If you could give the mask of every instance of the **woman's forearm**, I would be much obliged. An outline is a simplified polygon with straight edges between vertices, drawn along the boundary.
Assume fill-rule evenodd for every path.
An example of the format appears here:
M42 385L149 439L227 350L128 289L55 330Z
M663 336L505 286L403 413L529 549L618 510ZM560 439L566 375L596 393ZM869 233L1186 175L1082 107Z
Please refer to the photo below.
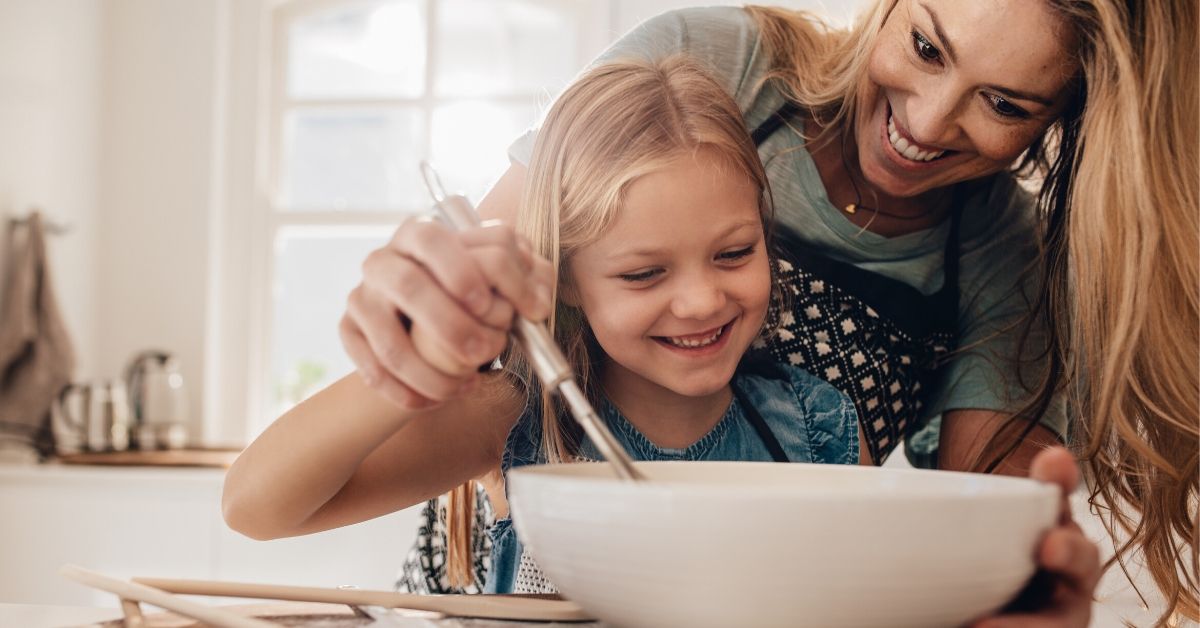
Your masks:
M981 471L1006 449L1027 425L1023 420L1011 421L1009 415L991 410L971 409L947 411L942 420L938 454L938 468L961 471ZM1028 476L1033 457L1046 448L1061 444L1058 438L1048 429L1041 425L1035 425L1015 449L997 465L995 472L1003 475Z

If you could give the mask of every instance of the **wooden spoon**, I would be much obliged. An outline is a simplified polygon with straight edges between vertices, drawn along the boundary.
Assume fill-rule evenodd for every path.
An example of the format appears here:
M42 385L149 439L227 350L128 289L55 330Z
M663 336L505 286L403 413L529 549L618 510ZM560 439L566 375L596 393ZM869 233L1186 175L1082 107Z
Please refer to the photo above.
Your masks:
M559 621L564 622L593 621L578 605L569 601L518 595L485 595L481 594L441 595L421 595L378 590L346 589L212 581L151 578L133 578L137 583L178 594L336 603L360 606L375 606L436 612L456 617L530 621Z

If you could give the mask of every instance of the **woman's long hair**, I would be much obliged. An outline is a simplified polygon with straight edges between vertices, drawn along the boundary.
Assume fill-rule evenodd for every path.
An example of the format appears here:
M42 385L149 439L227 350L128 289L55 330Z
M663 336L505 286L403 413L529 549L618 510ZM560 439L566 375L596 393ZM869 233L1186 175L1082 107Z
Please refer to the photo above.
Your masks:
M1049 343L1039 348L1048 362L1035 393L1011 419L1023 429L1001 429L987 449L992 459L979 467L991 470L1027 436L1056 394L1065 394L1072 418L1072 440L1084 464L1093 506L1113 536L1116 553L1109 566L1140 556L1168 602L1162 623L1176 613L1195 619L1198 615L1197 490L1200 441L1200 198L1200 139L1196 2L1183 0L1046 0L1077 36L1080 73L1068 88L1077 92L1060 119L1030 149L1014 170L1042 180L1038 203L1043 232L1040 293L1028 323L1048 326ZM766 7L750 7L775 66L770 76L825 129L853 128L857 96L866 86L866 67L871 47L897 0L880 0L848 31L832 31L811 15Z
M518 215L517 230L529 240L533 252L550 261L558 279L551 296L554 314L548 324L583 389L594 405L601 400L596 371L604 358L580 309L564 302L559 291L570 288L569 263L574 251L598 240L616 220L630 185L636 180L706 148L722 158L722 166L745 176L759 190L759 206L764 228L771 222L767 177L736 102L702 66L680 54L653 61L636 60L608 62L584 72L553 103L539 129L530 160ZM542 453L547 462L571 461L577 457L581 436L573 420L548 391L541 391ZM470 484L452 491L449 526L449 576L469 578L470 505L475 495ZM503 359L506 369L525 390L542 390L522 353L510 350Z
M1128 558L1138 553L1168 602L1164 623L1174 611L1200 620L1197 590L1197 490L1200 447L1200 162L1200 82L1196 71L1198 15L1195 1L1056 0L1053 4L1081 34L1080 57L1087 95L1072 156L1074 177L1066 187L1066 202L1043 205L1060 225L1057 236L1066 261L1046 269L1050 316L1063 340L1056 351L1072 384L1081 458L1086 462L1093 505L1118 543L1114 560L1124 567Z

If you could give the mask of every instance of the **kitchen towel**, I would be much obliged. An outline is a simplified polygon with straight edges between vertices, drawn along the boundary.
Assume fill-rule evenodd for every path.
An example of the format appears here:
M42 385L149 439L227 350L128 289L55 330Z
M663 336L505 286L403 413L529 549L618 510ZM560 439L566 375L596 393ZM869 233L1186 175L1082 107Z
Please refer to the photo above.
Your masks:
M0 458L18 459L20 449L46 457L54 452L54 443L50 423L50 410L56 396L71 380L75 363L74 350L52 289L42 217L36 210L25 221L10 221L8 227L8 271L0 298Z

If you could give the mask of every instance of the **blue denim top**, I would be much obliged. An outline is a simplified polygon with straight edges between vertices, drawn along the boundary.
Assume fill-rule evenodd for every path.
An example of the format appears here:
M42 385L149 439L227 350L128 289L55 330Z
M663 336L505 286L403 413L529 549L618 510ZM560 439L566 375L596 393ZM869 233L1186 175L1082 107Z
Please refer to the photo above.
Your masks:
M732 383L747 401L753 404L791 461L842 464L857 464L859 456L858 418L853 403L849 397L828 383L798 368L770 365L767 370L739 370ZM634 460L654 461L773 461L763 439L753 429L736 395L724 415L710 431L690 446L680 449L659 447L649 440L605 399L596 410ZM542 427L539 395L535 391L509 434L502 460L502 470L506 475L510 469L546 461L541 450ZM524 549L509 517L497 521L488 531L493 541L491 573L487 576L486 591L493 593L512 593ZM581 447L581 457L596 460L602 459L594 445L585 439Z

